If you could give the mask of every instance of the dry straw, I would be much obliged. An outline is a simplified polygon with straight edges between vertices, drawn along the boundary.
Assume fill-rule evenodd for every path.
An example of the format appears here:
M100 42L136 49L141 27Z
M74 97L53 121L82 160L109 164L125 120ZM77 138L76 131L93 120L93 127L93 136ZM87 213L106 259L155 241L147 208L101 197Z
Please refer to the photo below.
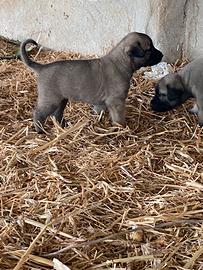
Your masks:
M69 123L67 128L63 130L52 120L47 121L46 135L36 135L32 125L32 112L36 99L36 76L18 60L0 61L0 211L1 215L0 226L0 269L53 269L53 258L57 258L71 269L134 269L138 270L151 269L201 269L203 262L203 194L203 156L202 129L196 125L196 118L187 112L188 103L171 112L156 114L150 110L149 102L153 94L154 81L143 79L141 72L134 75L126 104L128 126L124 129L112 128L107 113L100 117L94 114L88 104L72 103L66 108L65 115ZM37 57L38 61L49 62L59 59L81 58L79 54L49 52L41 51ZM10 54L13 49L11 44L1 40L1 55ZM177 61L173 69L177 69L184 65L187 61Z

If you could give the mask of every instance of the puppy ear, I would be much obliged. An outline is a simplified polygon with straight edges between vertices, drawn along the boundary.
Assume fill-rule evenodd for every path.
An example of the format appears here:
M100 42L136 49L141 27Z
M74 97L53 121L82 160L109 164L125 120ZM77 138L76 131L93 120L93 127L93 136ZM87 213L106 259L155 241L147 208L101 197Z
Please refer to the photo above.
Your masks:
M182 94L184 90L184 86L181 78L178 74L174 74L175 76L174 82L173 86L167 85L168 94L167 95L169 100L175 100L179 98Z
M181 76L177 73L174 74L175 78L175 84L176 90L177 88L180 92L184 91L184 86Z
M138 41L137 45L133 46L128 46L125 50L127 54L131 57L136 57L140 58L144 57L145 53L145 52L142 48L140 43Z

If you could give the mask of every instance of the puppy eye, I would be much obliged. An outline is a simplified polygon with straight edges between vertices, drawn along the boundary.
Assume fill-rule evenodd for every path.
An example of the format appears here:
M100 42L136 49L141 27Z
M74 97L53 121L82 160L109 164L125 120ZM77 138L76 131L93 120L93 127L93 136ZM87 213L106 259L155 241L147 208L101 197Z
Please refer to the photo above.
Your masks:
M168 99L171 101L176 101L177 99L177 95L170 94L169 96L168 94Z
M168 92L168 98L170 101L174 101L180 98L181 96L181 91L178 91L178 89L170 89L172 90Z

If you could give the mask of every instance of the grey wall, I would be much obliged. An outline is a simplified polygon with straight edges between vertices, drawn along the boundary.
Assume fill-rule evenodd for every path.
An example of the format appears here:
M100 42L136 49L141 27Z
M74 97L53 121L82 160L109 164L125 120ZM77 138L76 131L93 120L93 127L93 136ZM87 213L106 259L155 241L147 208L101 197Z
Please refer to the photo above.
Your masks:
M202 28L203 22L203 3L199 4L201 0L95 0L1 0L0 16L1 20L0 35L14 39L23 40L29 37L36 39L39 38L39 42L46 47L58 50L68 50L80 52L84 54L93 54L102 55L120 40L127 33L133 31L145 32L151 36L155 43L164 53L167 60L174 61L184 53L186 56L195 57L201 48L202 52L203 34Z
M187 1L186 20L185 36L184 51L185 56L191 58L195 58L201 55L203 55L203 1L201 0L189 0L191 1Z

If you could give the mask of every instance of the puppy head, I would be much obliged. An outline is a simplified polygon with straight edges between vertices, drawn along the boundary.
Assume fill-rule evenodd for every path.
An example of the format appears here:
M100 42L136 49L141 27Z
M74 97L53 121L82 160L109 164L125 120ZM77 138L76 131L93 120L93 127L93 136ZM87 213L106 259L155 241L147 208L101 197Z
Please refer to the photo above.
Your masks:
M130 59L134 70L136 70L140 68L141 67L151 66L157 64L162 60L163 54L159 50L155 48L151 39L148 35L141 33L133 32L129 34L124 38L124 51Z
M164 77L159 81L155 87L155 95L151 101L151 109L157 112L161 112L168 111L182 104L186 99L184 88L181 78L177 73L173 73L175 74L169 74Z

